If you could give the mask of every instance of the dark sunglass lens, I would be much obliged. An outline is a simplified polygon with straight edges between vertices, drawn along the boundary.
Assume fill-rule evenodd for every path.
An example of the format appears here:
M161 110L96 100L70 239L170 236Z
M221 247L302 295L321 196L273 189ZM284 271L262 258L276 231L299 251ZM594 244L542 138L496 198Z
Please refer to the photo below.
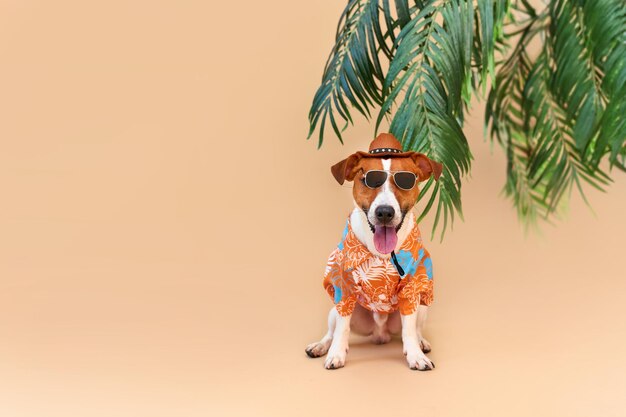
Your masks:
M416 175L410 172L399 172L394 174L394 178L396 185L400 188L406 190L412 189L414 187L416 180Z
M387 173L383 171L368 171L365 176L365 182L368 187L373 188L377 188L383 185L387 178Z

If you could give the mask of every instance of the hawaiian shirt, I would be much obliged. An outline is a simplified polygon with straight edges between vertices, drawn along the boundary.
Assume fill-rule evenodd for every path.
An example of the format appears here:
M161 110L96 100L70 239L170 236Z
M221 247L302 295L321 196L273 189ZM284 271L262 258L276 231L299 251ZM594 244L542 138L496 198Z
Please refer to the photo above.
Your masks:
M371 253L365 245L359 241L352 229L348 220L344 230L342 240L334 251L330 254L323 281L324 288L333 300L340 315L345 316L351 315L357 302L366 309L389 314L397 309L404 315L412 314L418 305L431 305L433 298L433 278L432 263L429 253L422 245L422 239L416 223L396 254L397 261L406 274L401 277L390 258L382 258Z

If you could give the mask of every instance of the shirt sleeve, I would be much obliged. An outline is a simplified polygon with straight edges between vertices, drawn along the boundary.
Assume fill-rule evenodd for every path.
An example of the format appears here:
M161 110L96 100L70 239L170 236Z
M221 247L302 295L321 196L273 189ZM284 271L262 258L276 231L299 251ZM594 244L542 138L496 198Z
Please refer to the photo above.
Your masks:
M356 294L350 294L349 296L342 298L340 302L336 303L335 307L341 316L348 316L352 314L354 310L356 302Z
M342 267L342 252L337 248L329 257L323 282L324 288L333 301L339 314L343 316L351 315L355 307L356 299L356 295L353 290L350 281Z
M401 314L404 315L412 314L418 305L423 305L428 306L432 304L433 298L433 278L432 261L428 252L423 248L424 252L416 269L414 275L404 278L409 280L398 295L398 306Z

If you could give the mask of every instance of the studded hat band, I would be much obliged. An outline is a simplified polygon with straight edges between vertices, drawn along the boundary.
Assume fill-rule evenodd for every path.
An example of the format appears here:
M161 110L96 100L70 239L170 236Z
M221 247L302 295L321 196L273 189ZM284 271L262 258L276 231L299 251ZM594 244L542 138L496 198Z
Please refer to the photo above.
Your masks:
M402 153L402 151L398 149L390 148L377 148L369 151L370 154L387 153Z

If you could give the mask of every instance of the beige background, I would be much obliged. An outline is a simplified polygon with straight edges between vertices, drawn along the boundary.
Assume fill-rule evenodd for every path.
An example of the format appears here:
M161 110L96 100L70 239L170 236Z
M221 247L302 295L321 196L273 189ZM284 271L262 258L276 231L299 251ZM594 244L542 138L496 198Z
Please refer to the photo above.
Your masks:
M351 203L350 189L335 184L328 166L370 142L373 127L364 121L348 132L345 148L330 137L321 152L306 140L308 106L317 87L343 1L300 2L112 1L104 2L3 0L0 11L0 416L240 416L314 415L525 416L622 416L626 414L626 280L624 274L626 179L620 172L607 194L589 192L596 216L576 198L566 219L525 238L509 202L498 196L506 173L502 152L482 140L482 106L476 105L466 131L476 158L464 191L465 222L458 222L443 244L432 242L427 245L435 261L436 295L426 335L433 344L434 373L411 372L406 366L398 339L381 348L354 340L346 368L331 373L303 353L304 346L322 335L330 302L320 284L326 257L337 241ZM430 230L431 216L422 229Z

